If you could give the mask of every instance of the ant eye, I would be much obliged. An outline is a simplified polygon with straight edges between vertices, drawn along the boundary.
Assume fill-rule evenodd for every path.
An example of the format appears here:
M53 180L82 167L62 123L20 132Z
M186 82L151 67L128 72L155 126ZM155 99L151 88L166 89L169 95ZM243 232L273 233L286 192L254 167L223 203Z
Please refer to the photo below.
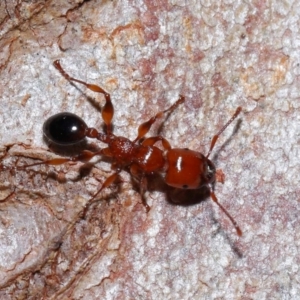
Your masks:
M208 165L207 168L209 174L214 173L215 169L215 168L210 165Z
M206 177L208 182L210 182L214 181L216 169L213 163L209 160L207 162L207 170Z
M44 123L43 128L43 132L46 138L50 141L56 144L61 145L69 145L76 144L82 141L85 137L85 133L87 126L85 122L81 118L74 114L66 112L64 112L52 116Z

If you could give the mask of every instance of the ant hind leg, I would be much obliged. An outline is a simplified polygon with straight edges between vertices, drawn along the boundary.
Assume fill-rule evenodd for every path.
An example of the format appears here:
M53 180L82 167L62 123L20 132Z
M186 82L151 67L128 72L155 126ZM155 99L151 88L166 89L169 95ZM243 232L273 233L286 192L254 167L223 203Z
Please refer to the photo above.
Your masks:
M101 111L102 117L103 120L106 125L106 129L108 135L112 133L112 120L114 113L114 108L112 103L111 100L110 94L105 91L104 89L97 85L87 83L78 79L72 77L68 74L66 72L62 67L59 60L55 60L53 64L54 66L61 74L66 80L76 82L82 84L92 91L103 94L105 98L106 102L104 106Z

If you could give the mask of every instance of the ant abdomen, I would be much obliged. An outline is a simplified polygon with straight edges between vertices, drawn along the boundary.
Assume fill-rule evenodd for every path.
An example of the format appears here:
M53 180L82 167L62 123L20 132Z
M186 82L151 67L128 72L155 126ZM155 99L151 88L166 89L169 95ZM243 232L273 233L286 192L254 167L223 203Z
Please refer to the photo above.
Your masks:
M52 116L46 120L43 126L43 131L44 135L49 141L55 143L53 144L68 146L72 145L77 144L84 140L86 136L86 129L88 128L85 122L81 118L76 115L72 113L66 112L62 112Z

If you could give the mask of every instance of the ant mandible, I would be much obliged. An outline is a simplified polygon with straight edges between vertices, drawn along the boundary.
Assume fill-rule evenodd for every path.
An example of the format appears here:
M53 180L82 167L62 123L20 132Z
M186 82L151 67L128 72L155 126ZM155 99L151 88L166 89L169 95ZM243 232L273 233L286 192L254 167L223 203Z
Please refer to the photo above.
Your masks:
M62 158L52 159L41 162L28 165L24 167L27 167L44 164L49 165L59 165L69 162L88 161L95 156L99 155L111 158L115 172L107 178L85 207L85 210L102 190L112 184L116 179L121 170L128 169L131 175L140 182L140 192L143 204L148 212L150 208L146 201L144 194L147 189L147 175L157 173L161 173L166 184L172 187L182 189L198 189L204 186L209 188L211 198L227 216L234 226L239 236L243 234L236 222L223 206L219 203L212 186L216 179L216 169L209 157L220 135L233 121L238 116L242 109L238 107L233 115L228 122L224 125L212 139L209 150L207 155L184 148L171 148L170 143L160 135L146 138L144 137L150 129L153 123L165 113L171 113L174 109L185 101L184 96L180 95L178 100L169 108L159 112L154 116L139 126L137 137L132 141L124 137L114 135L112 131L112 120L114 113L114 107L111 101L110 94L98 85L90 84L72 77L66 73L57 59L53 65L66 80L82 84L92 91L103 94L105 98L105 104L101 112L105 127L104 133L98 131L94 128L88 127L84 121L74 114L66 112L60 113L52 116L44 123L43 130L44 134L49 141L59 145L71 145L79 143L87 137L96 139L106 144L107 147L95 152L84 150L80 154L70 158ZM164 151L155 146L156 142L161 142Z

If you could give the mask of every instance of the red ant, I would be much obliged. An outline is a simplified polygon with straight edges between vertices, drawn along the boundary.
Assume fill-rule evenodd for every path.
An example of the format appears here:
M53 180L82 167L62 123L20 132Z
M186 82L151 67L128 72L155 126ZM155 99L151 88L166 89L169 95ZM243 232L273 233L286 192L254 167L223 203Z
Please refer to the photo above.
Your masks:
M170 113L186 99L181 94L178 99L173 105L157 114L139 126L137 136L133 141L121 136L115 136L112 132L112 120L114 113L114 108L109 94L102 88L96 85L87 83L72 77L65 72L58 59L54 63L55 68L59 71L66 80L82 84L92 91L103 94L106 102L101 112L106 128L104 133L99 132L94 128L89 128L83 120L77 116L71 113L65 112L57 114L49 118L44 124L43 128L44 134L49 141L59 145L71 145L79 143L87 137L97 139L109 146L96 152L85 150L78 155L70 158L64 158L52 159L37 163L25 166L26 168L32 166L44 164L49 165L60 165L68 162L87 161L98 154L112 159L112 165L116 171L106 179L99 190L94 195L89 203L105 188L111 185L116 179L121 170L127 168L132 176L140 181L140 192L143 204L148 212L150 208L144 197L144 193L147 189L147 176L156 173L161 173L166 184L172 187L182 189L198 189L204 186L209 188L211 198L229 218L234 226L239 236L243 234L236 222L222 205L218 201L214 192L212 186L216 178L216 169L212 161L208 159L220 135L233 121L238 116L241 111L241 107L238 107L233 115L228 122L224 125L212 139L209 150L207 155L184 148L171 148L170 143L160 135L146 138L144 137L150 129L153 123L165 113ZM155 144L160 141L164 150L155 146Z

